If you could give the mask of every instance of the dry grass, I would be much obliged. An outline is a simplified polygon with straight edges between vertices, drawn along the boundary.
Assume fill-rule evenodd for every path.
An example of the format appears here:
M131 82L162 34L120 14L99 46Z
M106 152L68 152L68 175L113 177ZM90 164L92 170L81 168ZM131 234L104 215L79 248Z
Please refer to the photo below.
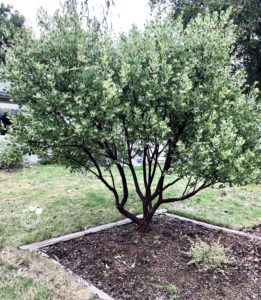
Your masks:
M1 256L0 281L0 289L1 299L23 299L28 300L35 299L44 300L42 299L77 300L86 300L90 299L91 295L90 291L82 285L78 284L75 278L67 273L62 267L54 265L51 261L41 258L37 252L33 251L20 251L13 248L7 247L0 252Z

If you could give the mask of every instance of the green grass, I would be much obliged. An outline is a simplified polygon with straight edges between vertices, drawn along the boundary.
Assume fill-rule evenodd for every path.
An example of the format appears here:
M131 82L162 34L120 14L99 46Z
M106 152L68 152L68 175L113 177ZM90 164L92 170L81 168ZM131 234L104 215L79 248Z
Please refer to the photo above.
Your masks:
M171 204L167 207L170 212L186 217L203 221L217 225L234 229L249 228L261 223L261 186L251 185L247 185L249 186L239 187L225 188L222 192L216 189L207 189L202 191L190 199L182 202ZM183 187L181 182L177 188L181 192ZM171 195L171 191L168 191L168 195Z
M59 267L48 260L41 258L37 252L22 251L9 247L5 247L5 249L0 251L0 300L7 300L15 299L20 300L24 299L37 300L52 300L56 299L73 300L88 300L91 296L90 291L84 287L76 283L75 279L70 275L66 273L64 269Z
M113 195L103 184L88 173L87 178L75 173L71 173L62 166L56 165L35 165L31 168L15 169L10 173L0 170L0 254L7 249L15 254L9 259L2 254L0 272L0 292L2 299L55 299L54 295L62 293L62 289L67 283L53 285L52 278L56 278L56 271L49 273L50 267L46 267L42 280L36 281L34 272L28 273L19 267L18 257L26 253L16 250L18 246L46 239L81 230L124 218L116 209ZM206 189L186 201L164 205L160 208L167 208L169 212L215 224L231 228L249 228L261 222L261 186L249 185L251 186L227 188L221 193L215 189ZM37 206L43 209L40 222L36 227L29 230L22 226L21 219L22 210L29 209L29 206ZM129 189L129 198L126 208L135 214L141 213L141 202L136 193L130 171L126 170ZM181 181L166 191L164 197L170 197L181 196L185 185L185 181ZM116 177L116 187L122 196L121 180L115 169L113 171ZM64 295L63 299L74 299L71 292L76 288L69 285L66 289L69 296ZM142 167L136 167L138 179L142 184ZM41 262L35 255L30 262L36 265ZM85 288L82 299L88 299ZM153 184L155 188L159 174L157 174ZM171 178L166 177L166 182L170 182ZM77 295L76 299L81 299L81 296ZM34 269L30 264L29 270Z
M13 265L3 263L0 268L5 270L4 274L0 277L0 289L1 299L5 300L15 299L19 299L22 294L29 294L32 290L34 299L50 299L50 295L45 285L44 284L38 285L40 286L35 287L33 278L27 276L19 275L15 272L13 272ZM9 283L11 279L12 284L6 284L8 281Z
M116 209L113 194L98 180L89 174L85 177L76 173L71 173L62 166L56 165L35 165L30 168L12 170L11 174L4 171L0 171L0 182L1 186L0 193L0 217L0 246L6 245L15 247L37 241L42 240L106 223L124 218ZM206 189L186 201L173 203L161 206L171 212L184 216L231 228L249 228L261 222L261 186L251 186L227 188L221 193L216 189ZM23 209L29 209L29 206L38 206L42 208L41 221L35 228L28 230L21 225L20 218ZM136 193L130 172L126 168L127 179L129 187L129 198L126 208L135 214L141 213L141 202ZM165 192L165 197L181 196L185 185L185 181L181 181ZM122 196L121 180L115 169L117 189ZM136 167L139 181L142 182L142 167ZM167 177L166 182L172 180ZM156 181L152 184L156 186Z
M114 200L105 188L101 185L99 181L93 178L79 176L75 173L71 173L62 166L47 166L37 165L27 169L18 169L9 174L5 172L0 173L1 186L0 197L0 209L4 209L0 213L0 231L1 235L0 242L3 245L17 246L52 237L70 232L77 231L121 218L114 205ZM29 209L29 206L38 206L42 208L41 220L37 227L29 230L20 225L20 215L23 209Z

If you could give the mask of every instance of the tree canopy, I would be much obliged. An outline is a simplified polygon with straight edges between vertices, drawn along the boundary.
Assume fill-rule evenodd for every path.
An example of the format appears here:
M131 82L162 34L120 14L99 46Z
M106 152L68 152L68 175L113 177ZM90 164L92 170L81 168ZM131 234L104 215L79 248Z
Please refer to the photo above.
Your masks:
M154 213L161 204L188 199L207 187L221 187L225 185L243 185L261 181L256 147L259 141L260 113L253 108L258 92L253 88L246 98L244 70L240 70L231 75L231 70L235 56L231 47L235 38L235 26L229 20L229 12L218 14L207 14L193 18L184 30L181 18L173 24L172 20L152 21L141 31L134 25L129 33L122 33L116 40L106 30L97 30L93 27L83 28L84 16L77 13L75 7L71 6L69 15L57 11L50 22L41 21L41 37L36 39L31 31L22 36L16 34L11 48L6 48L8 60L0 69L1 78L12 82L8 92L19 102L22 111L13 127L17 134L13 136L14 142L28 145L33 152L51 150L60 161L73 169L86 168L106 185L115 198L116 206L120 213L134 221L142 231L146 231ZM143 221L126 209L130 183L126 176L127 168L132 173L132 180L143 207ZM187 184L182 193L167 197L166 190L181 180L186 180ZM132 158L143 156L143 180L138 179ZM115 186L116 176L123 182L120 189ZM162 165L159 160L164 153L165 161ZM26 107L22 106L26 98ZM118 172L115 176L115 166Z
M5 46L10 46L10 43L13 38L14 32L15 30L23 28L25 21L25 17L22 15L16 10L14 10L13 6L9 5L4 6L6 5L3 3L0 4L0 46L1 48L3 44L2 40L3 38ZM2 28L3 26L9 28L9 29L13 28L13 30L8 37L5 36ZM5 54L1 52L0 58L0 62L4 62L5 60Z
M150 5L151 9L156 15L160 16L165 12L171 12L174 20L176 20L182 13L184 26L186 27L190 20L196 17L199 13L204 14L207 8L211 12L217 11L218 12L224 11L231 7L231 12L230 19L238 26L236 30L235 49L235 53L237 53L237 62L234 66L234 70L242 67L243 66L247 72L247 83L251 86L253 86L254 82L258 82L258 87L261 92L261 25L260 19L261 13L261 0L204 0L150 0ZM261 99L261 93L259 93L259 99Z

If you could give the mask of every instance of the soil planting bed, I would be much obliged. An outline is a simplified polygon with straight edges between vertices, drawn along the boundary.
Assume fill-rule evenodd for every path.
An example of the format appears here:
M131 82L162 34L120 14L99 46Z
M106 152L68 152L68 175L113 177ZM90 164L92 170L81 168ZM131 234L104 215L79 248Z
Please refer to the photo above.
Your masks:
M58 259L61 264L108 294L116 300L125 299L159 300L168 299L239 299L243 300L250 299L261 299L261 241L206 228L192 223L163 216L154 219L151 224L150 232L141 234L133 223L113 228L47 247L44 251L54 259ZM190 250L191 244L188 239L195 241L196 235L205 242L209 243L220 238L220 243L228 249L228 255L233 263L229 265L220 272L216 272L208 270L199 270L195 265L186 265L190 259L182 252Z

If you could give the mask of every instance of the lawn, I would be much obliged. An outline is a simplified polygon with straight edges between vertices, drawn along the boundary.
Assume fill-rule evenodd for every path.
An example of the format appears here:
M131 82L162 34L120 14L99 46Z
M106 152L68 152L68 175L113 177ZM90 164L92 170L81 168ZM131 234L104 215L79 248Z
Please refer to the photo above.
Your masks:
M112 193L98 180L89 174L85 177L77 173L73 173L59 165L34 165L30 168L16 169L9 173L5 171L0 171L0 182L1 186L0 195L0 246L8 245L14 247L76 231L106 223L123 218L117 211ZM161 206L172 212L184 216L232 228L249 228L261 222L261 186L250 186L227 188L221 191L209 188L199 193L192 198L185 201ZM29 206L37 206L43 209L40 222L36 228L29 230L21 225L20 218L23 209L29 209ZM141 213L141 203L135 191L130 172L126 170L129 187L129 200L126 208L137 214ZM168 190L165 195L170 196L180 195L183 191L185 182L180 182ZM136 167L139 180L142 180L142 167ZM121 180L117 175L116 185L121 191Z
M45 259L42 259L37 252L21 251L10 247L6 247L0 251L0 290L1 300L9 300L13 299L18 300L26 299L35 300L56 300L60 299L77 300L85 300L92 299L92 296L89 290L76 282L76 280L63 269L55 265L51 262Z
M22 292L24 299L54 299L52 295L58 291L62 299L74 299L72 295L79 292L80 287L71 280L72 283L57 282L59 278L42 271L41 280L36 280L35 266L42 264L41 270L49 269L45 261L39 258L36 253L23 253L17 250L18 246L81 230L124 218L117 211L112 193L104 187L102 183L89 174L85 177L77 173L73 173L59 165L34 165L30 168L15 169L10 173L0 170L0 248L5 249L1 253L0 295L4 295L2 299L18 299L16 294ZM161 206L170 212L211 223L233 228L249 228L261 222L261 186L250 185L252 186L226 188L221 192L215 189L206 189L190 199L183 202ZM40 222L35 228L29 230L22 226L20 222L22 211L30 206L37 206L43 209ZM136 214L141 213L141 203L136 194L130 172L126 170L130 190L127 208ZM179 183L167 191L165 195L172 196L179 195L183 192L185 181ZM136 167L139 180L142 180L142 167ZM116 186L121 189L121 178L117 175ZM67 286L66 290L70 295L61 292L62 286ZM31 255L30 263L25 263L28 259L27 255ZM79 294L76 299L81 299ZM88 299L85 294L83 299Z

